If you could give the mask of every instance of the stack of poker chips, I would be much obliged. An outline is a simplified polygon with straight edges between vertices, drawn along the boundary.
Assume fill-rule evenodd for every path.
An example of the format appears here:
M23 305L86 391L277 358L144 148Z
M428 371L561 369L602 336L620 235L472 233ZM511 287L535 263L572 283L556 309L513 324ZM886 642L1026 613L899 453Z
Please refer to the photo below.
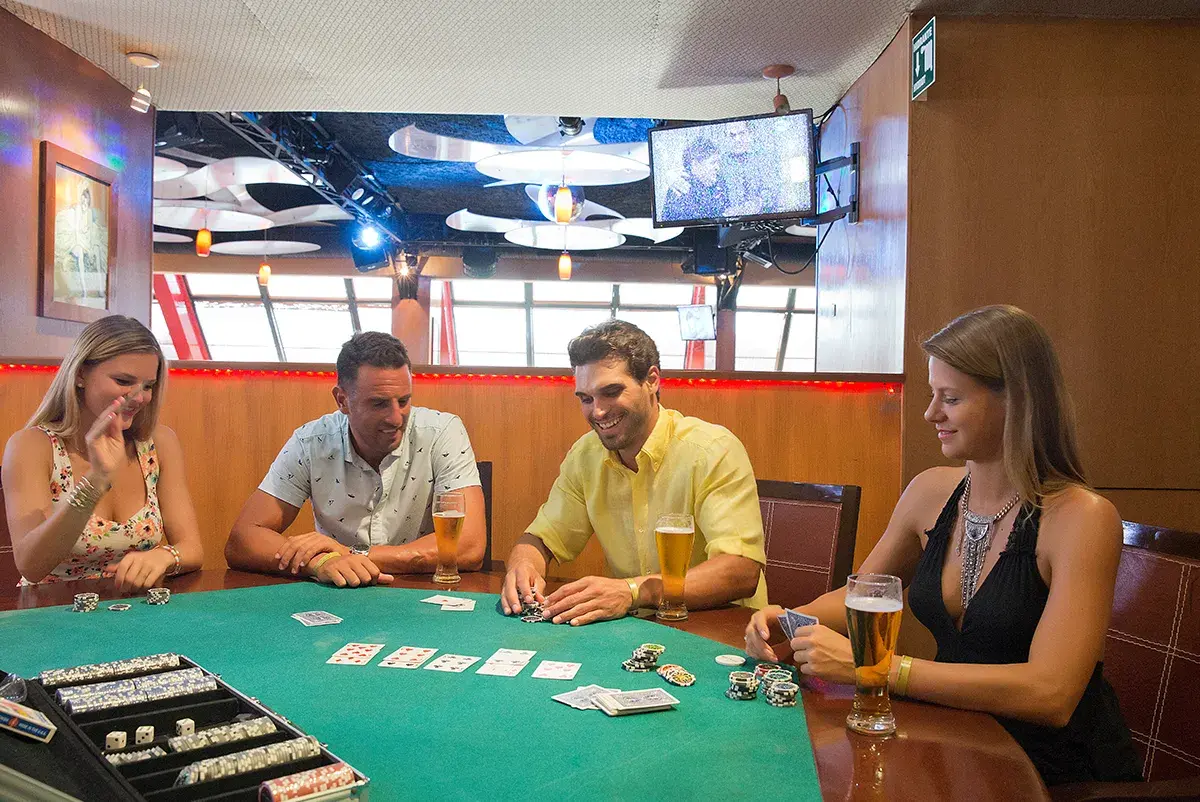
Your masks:
M113 765L120 765L137 762L157 757L161 757L167 754L165 750L158 746L154 746L145 749L122 752L115 752L105 755L106 759Z
M149 588L147 596L147 603L151 605L164 605L168 603L170 599L170 590L166 588Z
M240 774L318 756L321 752L319 744L312 735L198 761L189 765L181 770L174 785L183 786Z
M754 669L755 678L761 680L767 672L777 670L787 672L790 676L790 670L785 666L781 664L768 662L757 663Z
M768 686L764 677L763 686L764 700L769 704L776 707L795 707L799 688L798 684L789 680L782 680L774 681Z
M198 667L126 679L87 685L60 688L55 695L70 715L117 707L143 702L194 694L217 689L216 679L206 674Z
M657 668L657 674L669 683L681 687L687 687L695 684L696 676L681 666L676 664L665 664Z
M638 673L643 673L654 671L657 667L657 660L665 651L665 647L659 644L651 643L645 643L633 650L631 657L622 663L622 668L627 671Z
M351 785L357 781L354 772L347 764L341 762L306 771L265 781L260 785L259 798L268 802L289 802L310 797L310 795Z
M164 653L97 664L89 664L63 669L49 669L41 672L37 677L45 687L50 688L65 685L71 685L101 679L108 679L179 667L180 663L179 655L174 653Z
M730 687L725 693L726 697L735 700L750 701L756 698L759 681L753 672L737 670L729 673Z
M75 612L91 612L97 609L99 598L97 593L87 593L74 594L72 610Z
M760 678L761 688L764 695L769 697L775 685L779 683L787 683L792 684L792 676L791 672L784 669L773 669L765 672Z
M522 606L520 612L521 620L526 623L537 623L545 621L544 614L544 606L542 602L535 600L531 602L521 602Z
M211 745L228 743L257 737L277 732L275 725L269 717L263 716L248 720L210 728L188 735L170 737L167 742L170 749L178 753L203 748Z

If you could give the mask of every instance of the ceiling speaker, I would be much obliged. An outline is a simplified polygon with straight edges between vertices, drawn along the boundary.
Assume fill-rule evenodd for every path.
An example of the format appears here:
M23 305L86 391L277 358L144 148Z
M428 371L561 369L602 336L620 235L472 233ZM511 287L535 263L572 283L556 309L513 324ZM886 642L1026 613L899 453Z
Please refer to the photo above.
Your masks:
M472 247L468 246L462 248L463 271L465 276L472 278L490 278L495 276L497 256L494 248L486 247Z

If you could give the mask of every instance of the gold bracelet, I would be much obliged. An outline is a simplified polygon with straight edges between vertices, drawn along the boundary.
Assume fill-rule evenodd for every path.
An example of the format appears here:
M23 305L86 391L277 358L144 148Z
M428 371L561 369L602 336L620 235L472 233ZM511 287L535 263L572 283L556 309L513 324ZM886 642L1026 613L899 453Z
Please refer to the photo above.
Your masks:
M633 578L625 578L631 593L631 604L626 614L631 614L639 609L639 603L640 587L638 582Z
M900 658L900 665L895 688L895 693L899 696L907 696L908 692L908 687L913 657L905 655Z
M178 549L171 544L167 543L168 544L160 544L159 548L163 549L170 553L174 560L174 565L167 571L167 575L176 575L180 572L181 566L181 557Z
M67 499L68 504L76 509L90 514L99 501L107 491L97 488L86 476L82 476L76 482Z
M309 568L311 569L313 577L317 576L320 567L325 563L334 559L342 556L340 552L332 551L325 553L309 563Z

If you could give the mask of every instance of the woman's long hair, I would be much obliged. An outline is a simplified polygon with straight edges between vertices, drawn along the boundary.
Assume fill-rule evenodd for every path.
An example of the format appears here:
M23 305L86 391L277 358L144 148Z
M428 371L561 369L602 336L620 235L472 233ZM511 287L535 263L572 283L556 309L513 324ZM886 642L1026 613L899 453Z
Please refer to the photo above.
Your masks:
M154 354L158 360L156 382L150 402L134 418L126 435L136 441L147 440L155 428L165 389L166 379L166 360L156 338L143 324L132 318L120 315L112 315L93 322L82 331L63 360L49 388L27 426L42 426L68 440L80 432L81 416L81 389L78 385L85 370L115 357L132 353Z
M921 344L925 353L1004 395L1006 411L1003 438L1003 463L1008 477L1025 503L1041 506L1044 500L1073 485L1087 486L1077 447L1074 412L1062 375L1060 365L1048 334L1031 315L1011 305L992 305L959 316Z

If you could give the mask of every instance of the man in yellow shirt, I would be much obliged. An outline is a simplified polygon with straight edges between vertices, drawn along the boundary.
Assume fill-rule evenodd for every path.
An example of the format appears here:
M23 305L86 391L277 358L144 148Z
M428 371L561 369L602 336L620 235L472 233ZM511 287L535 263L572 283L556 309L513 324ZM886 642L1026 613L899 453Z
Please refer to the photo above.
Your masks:
M544 615L556 623L582 624L620 617L641 607L657 607L662 589L654 531L657 516L668 513L692 513L697 533L684 592L687 609L701 609L735 601L757 608L766 604L764 535L755 479L745 448L729 430L660 406L659 351L651 338L635 326L617 319L587 329L567 347L582 411L593 430L579 439L566 456L550 495L509 555L501 605L507 615L521 610L523 602L541 601L549 559L567 562L578 556L593 533L599 540L614 578L590 576L568 583L544 599Z

